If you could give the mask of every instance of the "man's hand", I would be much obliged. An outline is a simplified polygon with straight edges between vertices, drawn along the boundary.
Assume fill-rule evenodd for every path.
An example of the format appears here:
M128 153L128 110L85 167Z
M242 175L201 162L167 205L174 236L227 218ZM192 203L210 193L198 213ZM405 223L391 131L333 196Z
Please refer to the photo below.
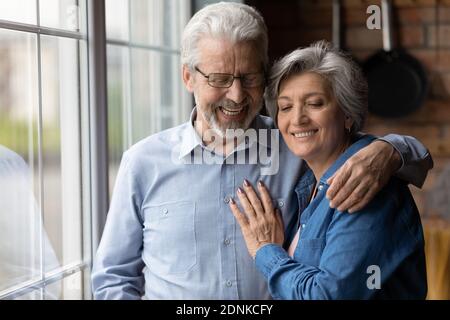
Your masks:
M347 210L352 213L361 209L369 203L382 188L386 185L393 173L397 171L400 167L402 162L400 154L388 143L380 140L377 140L361 150L347 160L345 164L331 177L326 181L330 186L325 196L330 200L330 206L341 211Z

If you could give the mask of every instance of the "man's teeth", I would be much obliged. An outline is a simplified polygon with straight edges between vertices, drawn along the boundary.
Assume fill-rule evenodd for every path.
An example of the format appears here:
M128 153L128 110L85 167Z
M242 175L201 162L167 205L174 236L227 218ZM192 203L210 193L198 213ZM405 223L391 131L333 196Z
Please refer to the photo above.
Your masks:
M312 131L303 132L299 133L295 133L294 136L297 138L306 137L311 136L316 133L316 130L312 130Z
M223 107L221 107L221 111L225 114L229 116L235 116L239 114L244 108L245 107L242 107L238 109L232 109L234 110L227 109Z

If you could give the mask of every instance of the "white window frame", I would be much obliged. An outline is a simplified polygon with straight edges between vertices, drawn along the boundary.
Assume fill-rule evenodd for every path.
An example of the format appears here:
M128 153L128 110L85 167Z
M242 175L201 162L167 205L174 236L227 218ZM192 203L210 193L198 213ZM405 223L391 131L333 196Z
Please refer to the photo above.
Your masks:
M82 294L83 298L91 296L89 277L89 273L82 271L89 270L92 258L91 224L92 216L89 201L89 196L85 191L85 186L88 186L90 180L86 174L89 170L90 164L83 158L81 161L82 185L82 219L81 223L82 233L82 261L68 264L50 272L45 272L42 261L41 264L40 279L27 281L18 284L0 292L0 299L13 299L38 290L41 299L45 299L45 288L49 285L79 272L83 272L83 277ZM40 223L41 260L43 261L42 243L43 231L43 185L43 153L42 148L43 144L42 135L43 130L42 117L42 79L41 36L52 36L58 38L65 38L77 40L88 40L88 35L81 32L72 31L56 28L40 26L40 1L36 0L36 12L37 16L36 25L3 20L0 19L0 28L16 31L34 34L36 35L37 45L38 92L37 133L38 155L38 192L39 206L38 210ZM89 74L87 57L80 57L80 61L85 60L85 66L80 62L79 68L87 67L85 71ZM81 102L82 97L79 94L80 105L88 109L90 104L87 102ZM81 150L82 157L88 154L85 150ZM81 115L85 114L87 110L80 110ZM79 9L89 11L83 5ZM80 137L82 140L89 139L88 136ZM81 128L82 135L84 135L85 128ZM84 140L80 146L85 145ZM93 1L87 1L88 4ZM80 85L86 85L81 82Z
M88 54L83 64L80 62L80 69L86 68L88 82L79 84L88 86L88 101L81 102L82 97L80 96L81 147L82 215L82 262L64 266L50 273L41 272L41 279L24 282L0 292L0 299L13 299L33 291L40 290L41 300L45 297L45 287L78 272L83 272L82 299L92 299L90 279L90 272L93 257L98 247L105 223L109 204L108 171L107 78L106 49L107 44L143 49L168 54L180 55L179 50L157 46L145 45L128 41L106 39L105 10L105 0L87 0L85 11L87 19L87 33L78 32L41 26L39 19L39 0L36 0L37 20L37 25L8 21L0 19L0 29L6 29L36 34L37 40L38 84L39 101L38 132L39 193L40 203L39 213L43 222L43 205L42 130L42 117L41 36L53 36L87 41ZM191 5L190 1L179 0L183 5L183 12L186 23L191 15ZM184 106L191 105L192 100L187 92L180 97L180 104ZM175 116L177 122L186 121L186 111L181 108ZM180 23L180 35L185 23ZM129 135L126 141L129 146L131 142Z

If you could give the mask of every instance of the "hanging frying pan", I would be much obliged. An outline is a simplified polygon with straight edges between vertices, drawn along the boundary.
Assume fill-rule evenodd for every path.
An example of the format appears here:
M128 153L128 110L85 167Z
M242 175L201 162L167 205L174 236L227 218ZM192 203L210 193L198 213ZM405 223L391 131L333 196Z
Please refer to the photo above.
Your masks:
M393 37L392 32L392 9L390 0L382 0L383 47L383 50L378 51L365 62L363 68L367 78L369 90L369 111L374 114L382 117L397 118L405 116L417 110L423 103L426 96L428 84L425 72L421 64L413 57L402 50L392 48Z

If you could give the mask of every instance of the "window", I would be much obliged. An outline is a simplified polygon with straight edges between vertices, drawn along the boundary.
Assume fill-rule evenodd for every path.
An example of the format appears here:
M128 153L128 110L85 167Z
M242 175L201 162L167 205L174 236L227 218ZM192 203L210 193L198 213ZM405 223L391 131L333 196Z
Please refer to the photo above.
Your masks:
M82 172L83 168L81 134L84 125L81 121L81 113L87 111L87 60L86 5L84 0L22 0L18 1L2 1L0 7L0 141L0 299L81 299L90 295L85 285L85 270L90 260L90 232L83 232L84 228L89 229L90 214L88 210L82 210Z
M180 52L181 33L189 17L190 9L188 5L190 1L176 0L106 0L106 20L108 75L108 126L110 194L112 190L114 181L123 151L133 144L149 135L179 124L187 120L192 108L191 98L182 86Z
M103 94L92 89L92 75L98 71L87 50L95 50L89 45L88 18L93 2L82 0L18 0L0 2L0 299L91 299L90 278L90 267L96 245L95 223L104 212L96 212L95 197L99 189L106 198L108 191L94 186L95 172L91 155L95 125L91 119L93 109L106 107L95 105L93 99ZM107 61L99 61L107 64L108 123L107 134L109 145L109 163L100 163L104 167L108 167L112 186L123 151L142 138L186 121L192 108L190 95L182 88L180 57L180 34L190 15L189 0L105 0L106 12L94 12L92 19L105 16L107 35Z

